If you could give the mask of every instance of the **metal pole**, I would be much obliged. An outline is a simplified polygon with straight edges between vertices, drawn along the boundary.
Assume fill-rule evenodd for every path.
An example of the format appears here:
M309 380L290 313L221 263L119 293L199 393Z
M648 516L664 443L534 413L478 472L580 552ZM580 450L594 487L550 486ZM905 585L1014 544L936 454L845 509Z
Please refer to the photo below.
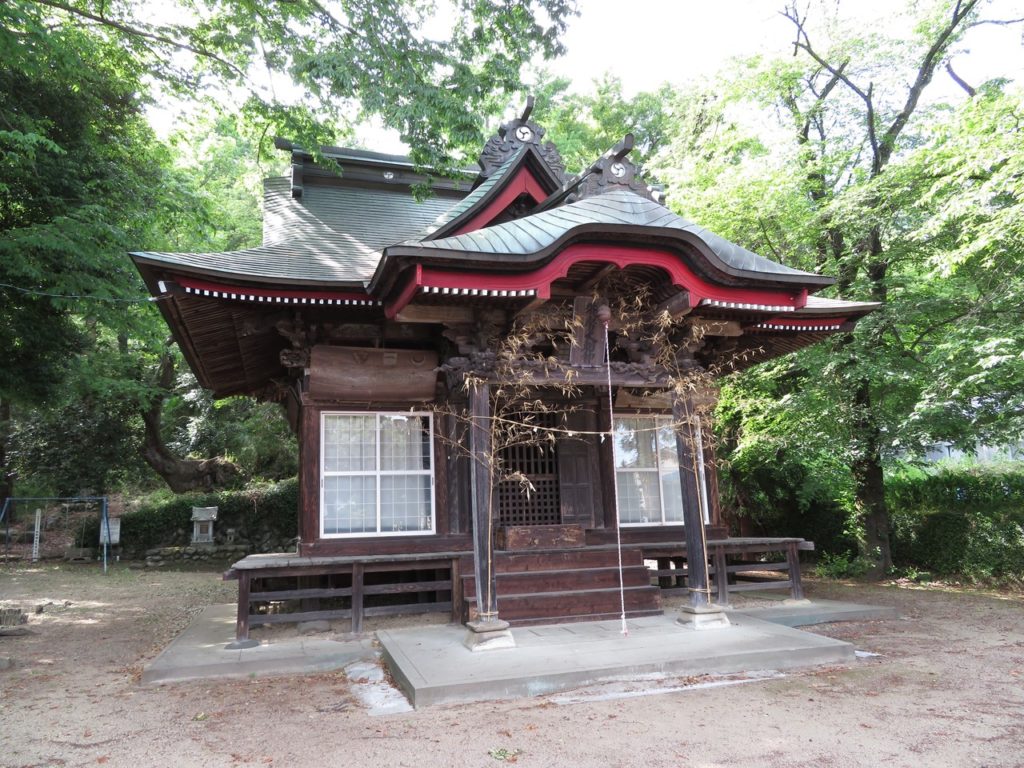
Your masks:
M10 534L10 524L8 512L11 501L11 497L7 497L4 501L3 507L0 511L0 517L5 523L5 561L6 563L9 556Z
M101 502L101 516L102 524L105 529L105 535L103 538L103 570L106 575L108 568L108 548L110 540L110 533L109 520L107 506L107 497L102 497Z

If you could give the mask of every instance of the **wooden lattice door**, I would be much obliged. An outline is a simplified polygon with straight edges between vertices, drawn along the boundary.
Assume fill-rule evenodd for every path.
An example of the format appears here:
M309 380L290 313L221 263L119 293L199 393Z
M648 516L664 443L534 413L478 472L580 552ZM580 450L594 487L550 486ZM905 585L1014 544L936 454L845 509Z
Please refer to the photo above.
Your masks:
M498 454L505 474L520 473L528 478L534 489L527 491L522 483L514 479L498 482L498 521L500 525L511 526L556 525L561 523L557 444L545 442L538 444L517 444L505 447ZM539 426L550 428L555 426L557 418L555 414L541 414L530 417Z

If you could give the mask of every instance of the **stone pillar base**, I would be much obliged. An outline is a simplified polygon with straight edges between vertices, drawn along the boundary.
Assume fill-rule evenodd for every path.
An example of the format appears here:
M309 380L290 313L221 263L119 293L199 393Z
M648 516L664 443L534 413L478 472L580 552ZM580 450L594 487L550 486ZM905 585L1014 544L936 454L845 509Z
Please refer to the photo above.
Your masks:
M502 620L482 621L477 620L466 623L467 633L463 643L466 648L473 652L485 651L512 648L516 645L508 622Z
M235 640L227 644L224 648L226 650L232 650L245 649L257 647L260 645L260 641L250 638L239 640Z
M723 608L717 605L696 606L684 605L681 609L681 613L676 622L695 630L719 629L729 627L731 623Z

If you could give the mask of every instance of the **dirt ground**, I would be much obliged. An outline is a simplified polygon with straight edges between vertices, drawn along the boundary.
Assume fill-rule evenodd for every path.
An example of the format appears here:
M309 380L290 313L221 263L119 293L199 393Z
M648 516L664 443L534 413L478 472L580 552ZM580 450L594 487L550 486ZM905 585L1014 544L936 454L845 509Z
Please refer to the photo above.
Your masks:
M701 680L668 680L636 684L631 697L593 688L582 695L452 706L374 717L352 693L352 683L340 672L297 678L267 678L141 686L139 672L206 604L232 602L234 582L223 583L216 572L134 571L118 565L106 576L92 566L49 566L0 570L0 606L44 611L30 615L28 636L0 637L0 657L14 660L0 675L0 766L329 766L487 767L509 762L532 767L705 766L1024 766L1024 598L1017 595L810 583L809 595L897 606L903 619L823 625L814 631L853 642L860 649L880 654L849 666L809 670L740 685L658 692Z

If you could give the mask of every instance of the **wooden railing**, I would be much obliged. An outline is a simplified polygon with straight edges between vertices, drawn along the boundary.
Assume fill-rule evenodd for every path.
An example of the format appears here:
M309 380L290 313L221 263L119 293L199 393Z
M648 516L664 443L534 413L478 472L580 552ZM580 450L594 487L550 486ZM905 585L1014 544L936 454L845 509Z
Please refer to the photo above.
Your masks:
M799 552L814 550L814 543L799 538L731 538L708 540L707 545L710 563L709 574L713 580L714 603L728 605L730 593L776 589L788 589L792 599L804 599L800 570ZM658 562L658 567L649 569L652 577L657 579L664 592L686 592L686 548L684 544L672 545L657 544L643 547L644 559ZM729 557L773 554L782 553L785 561L731 562ZM729 576L762 572L784 574L786 578L746 581Z
M250 557L239 562L222 576L226 580L237 580L239 584L236 641L247 641L250 627L279 623L295 623L319 620L350 619L352 633L362 632L363 617L447 611L456 621L461 602L460 562L464 553L437 553L429 555L396 555L388 556L303 558L292 555ZM442 579L412 580L401 579L380 583L367 583L368 575L385 573L414 575L428 571L444 571L448 575ZM298 586L299 580L309 576L350 576L349 586L305 587ZM295 579L297 587L289 589L260 589L268 579ZM367 604L367 597L386 595L407 596L414 599L375 605ZM320 608L320 600L346 599L347 607ZM420 596L427 593L449 593L449 599L422 601ZM262 610L270 606L289 609L275 612Z

